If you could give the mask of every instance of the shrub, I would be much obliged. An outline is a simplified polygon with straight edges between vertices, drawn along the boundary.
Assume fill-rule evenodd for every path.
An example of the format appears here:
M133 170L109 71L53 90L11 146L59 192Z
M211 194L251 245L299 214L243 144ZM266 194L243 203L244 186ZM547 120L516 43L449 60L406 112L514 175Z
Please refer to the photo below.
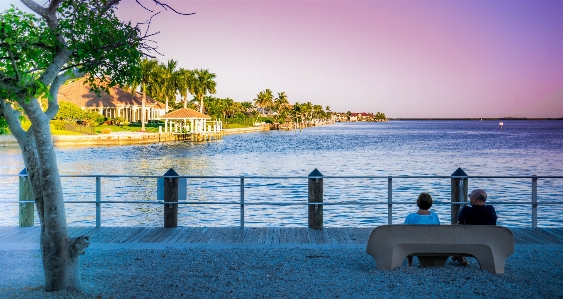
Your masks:
M0 135L7 133L8 125L7 121L5 120L3 116L0 116Z
M101 130L101 134L111 134L112 132L111 128L104 128Z
M65 130L65 126L66 122L62 120L51 120L50 122L54 127L55 130Z

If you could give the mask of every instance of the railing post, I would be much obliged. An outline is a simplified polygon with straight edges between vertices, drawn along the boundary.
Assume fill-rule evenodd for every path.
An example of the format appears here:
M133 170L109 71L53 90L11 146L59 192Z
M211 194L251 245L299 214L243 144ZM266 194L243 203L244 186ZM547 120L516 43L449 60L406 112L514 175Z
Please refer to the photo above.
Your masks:
M178 175L171 167L164 175L164 202L167 202L164 205L164 228L173 228L177 227L178 204L173 204L173 202L178 202L178 192L179 180Z
M244 227L244 178L242 175L240 178L240 228L243 229Z
M323 176L316 168L308 175L308 203L322 203L320 204L308 204L308 228L323 229L323 204L322 206L323 198Z
M388 176L388 225L391 225L392 223L392 177L390 176Z
M35 199L33 189L25 167L19 174L19 201L30 201ZM34 203L27 203L19 203L19 227L30 227L34 226Z
M96 228L100 228L101 226L101 181L101 177L97 176L96 177Z
M459 177L457 178L451 178L451 203L452 201L451 210L451 224L453 225L457 224L458 220L457 219L459 212L461 208L461 204L454 204L460 202L467 202L468 188L468 178L459 178L460 177L467 177L467 175L460 167L450 176L455 177Z
M532 182L532 228L537 228L537 205L538 207L537 200L537 180L538 180L536 175L533 175Z

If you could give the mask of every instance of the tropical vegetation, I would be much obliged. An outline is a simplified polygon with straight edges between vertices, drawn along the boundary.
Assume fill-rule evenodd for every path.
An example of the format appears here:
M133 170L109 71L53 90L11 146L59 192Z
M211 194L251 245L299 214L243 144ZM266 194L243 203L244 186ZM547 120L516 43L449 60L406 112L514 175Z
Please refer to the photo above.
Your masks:
M36 208L41 227L40 241L46 291L80 290L80 257L89 245L89 236L70 237L67 228L64 200L52 137L50 120L56 116L59 110L58 92L61 85L73 78L85 76L90 86L98 93L117 85L124 86L140 81L141 69L140 61L144 54L153 53L154 47L146 43L150 34L136 26L120 21L113 12L120 0L96 1L89 0L75 1L56 0L37 2L30 0L21 0L33 14L27 13L13 6L0 14L0 112L2 128L7 125L19 144L32 188ZM31 124L27 129L22 126L22 114ZM154 0L155 5L166 5ZM48 99L45 104L42 99Z

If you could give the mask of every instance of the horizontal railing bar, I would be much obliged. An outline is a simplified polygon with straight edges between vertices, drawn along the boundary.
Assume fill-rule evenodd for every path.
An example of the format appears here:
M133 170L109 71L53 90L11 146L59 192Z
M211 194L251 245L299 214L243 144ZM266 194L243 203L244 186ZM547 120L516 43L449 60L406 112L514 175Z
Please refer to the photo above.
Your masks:
M64 203L91 203L95 204L98 203L102 204L103 203L107 204L111 203L120 204L207 204L220 205L227 204L240 205L240 202L188 202L184 201L174 202L150 201L64 201ZM320 203L310 202L312 203L304 202L251 202L245 201L244 205L319 205L317 204L326 205L379 205L377 204L385 205L390 204L387 202L324 202ZM559 202L554 201L550 202L536 202L538 203L530 202L487 202L487 204L504 205L529 205L536 204L540 205L549 204L563 204L563 201ZM470 202L433 202L433 204L446 205L466 205ZM10 201L0 201L0 203L35 203L35 201L19 201L14 200ZM416 204L416 202L392 202L393 205L398 204Z
M432 175L420 176L398 175L396 176L323 176L322 179L386 179L390 178L397 179L406 178L410 179L414 178L425 179L455 179L488 178L527 179L531 178L544 179L561 179L563 176L537 176L533 175L519 176L430 176ZM246 179L306 179L310 177L306 176L169 176L147 175L103 175L99 174L89 175L69 175L61 174L60 177L75 177L94 178L98 177L105 178L179 178L210 179L214 178L229 179L239 179L242 177ZM0 174L0 177L18 177L19 174L8 175Z

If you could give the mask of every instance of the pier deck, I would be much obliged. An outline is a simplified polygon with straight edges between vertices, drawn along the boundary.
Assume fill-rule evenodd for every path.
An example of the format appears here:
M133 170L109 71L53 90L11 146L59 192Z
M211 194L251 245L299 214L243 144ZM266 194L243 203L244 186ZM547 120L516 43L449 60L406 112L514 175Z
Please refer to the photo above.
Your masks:
M198 247L226 248L241 247L299 247L328 248L353 248L366 246L369 235L373 228L331 227L318 230L304 227L247 227L243 229L236 227L183 227L173 228L151 227L69 227L69 233L71 237L86 235L90 237L91 248L106 249L133 248L169 248ZM0 227L0 250L30 250L39 249L40 226L26 228L14 227ZM554 246L563 248L563 228L510 228L514 235L516 246L523 245L543 245Z

